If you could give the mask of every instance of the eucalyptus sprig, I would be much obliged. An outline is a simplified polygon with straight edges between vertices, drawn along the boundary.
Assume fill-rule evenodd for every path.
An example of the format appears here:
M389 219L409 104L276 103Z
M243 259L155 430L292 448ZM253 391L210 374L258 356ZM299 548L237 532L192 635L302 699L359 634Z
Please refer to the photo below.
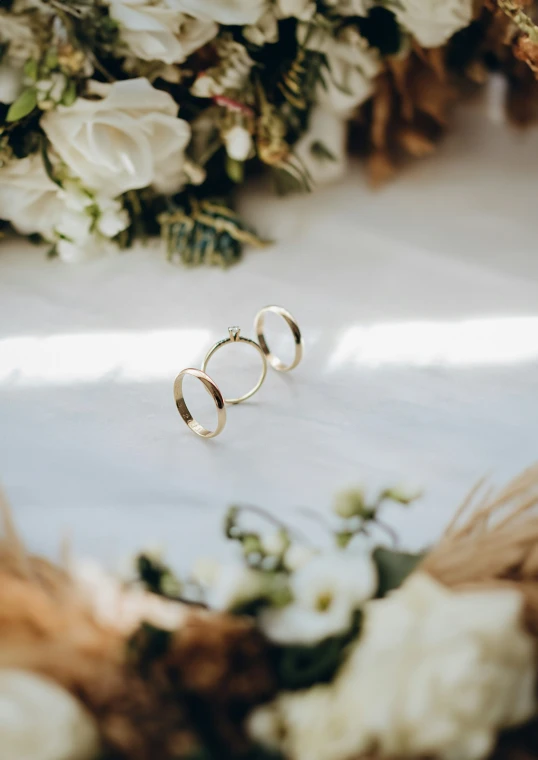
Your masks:
M419 491L407 490L401 487L394 487L381 490L376 498L370 503L361 487L340 492L336 497L333 506L333 511L342 521L341 525L334 533L337 546L345 548L355 536L361 534L366 535L370 534L369 528L376 526L389 536L394 547L398 545L398 537L393 528L380 518L380 510L388 502L408 506L421 495Z

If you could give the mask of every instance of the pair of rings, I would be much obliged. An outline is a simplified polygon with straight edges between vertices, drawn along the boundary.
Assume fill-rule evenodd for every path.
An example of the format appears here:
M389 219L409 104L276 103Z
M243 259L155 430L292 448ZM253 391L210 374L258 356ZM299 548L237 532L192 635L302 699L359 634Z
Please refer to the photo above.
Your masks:
M228 327L229 336L217 342L209 351L204 358L201 370L193 368L188 368L181 371L176 378L174 384L174 398L179 413L184 421L194 433L204 438L211 438L217 436L223 429L226 423L226 405L233 405L243 402L255 394L261 387L265 379L267 371L267 362L278 372L288 372L298 365L301 360L303 351L303 343L299 326L291 314L285 309L279 306L271 305L260 310L256 316L254 323L254 327L258 342L241 336L239 326ZM260 354L262 358L262 372L255 386L245 394L237 398L225 399L217 385L206 372L207 366L211 358L219 349L228 344L240 342L253 346ZM200 380L214 402L217 410L217 427L213 430L209 430L202 426L192 415L185 401L183 390L183 381L186 375L190 375ZM264 326L265 316L269 311L283 318L291 330L295 347L295 354L291 363L287 364L283 362L271 352L264 334Z

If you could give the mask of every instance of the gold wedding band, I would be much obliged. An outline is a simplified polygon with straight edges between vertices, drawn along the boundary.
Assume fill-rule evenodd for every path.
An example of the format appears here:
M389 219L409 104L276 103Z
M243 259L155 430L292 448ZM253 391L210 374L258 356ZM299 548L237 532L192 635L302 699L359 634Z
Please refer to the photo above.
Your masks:
M221 392L218 387L214 382L205 372L192 368L188 368L181 371L177 376L174 383L174 397L178 411L184 421L195 434L204 438L211 438L217 436L223 429L226 423L226 416L225 403ZM186 375L190 375L199 379L214 401L217 411L217 426L214 431L208 430L195 420L187 406L183 394L183 380Z
M275 370L282 372L287 372L294 368L300 363L303 353L303 344L301 332L297 323L291 314L287 310L282 307L274 305L263 307L255 317L254 327L260 346L268 361ZM295 345L295 355L293 361L287 365L271 352L263 332L265 316L266 312L272 312L282 317L289 326L292 333Z
M228 328L229 333L229 337L218 341L209 351L205 357L202 364L202 371L205 373L208 363L214 353L227 344L241 342L253 346L259 352L262 359L262 372L255 386L247 393L237 398L228 399L224 399L224 403L230 405L234 405L246 400L252 396L259 390L265 379L267 371L267 367L265 354L261 347L254 341L240 336L240 327L233 326Z

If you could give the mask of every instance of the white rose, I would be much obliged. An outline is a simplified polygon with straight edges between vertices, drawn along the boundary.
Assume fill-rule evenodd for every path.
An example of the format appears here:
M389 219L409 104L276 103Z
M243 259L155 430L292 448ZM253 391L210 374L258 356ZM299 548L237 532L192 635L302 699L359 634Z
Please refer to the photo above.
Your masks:
M301 137L294 147L294 152L306 169L314 185L322 185L334 182L342 177L345 172L347 163L347 120L340 115L319 106L315 106L312 111L307 132ZM323 154L324 149L330 155Z
M79 702L65 690L51 681L30 672L12 669L0 670L0 718L1 756L7 760L90 760L98 755L99 748L98 734L95 722Z
M302 693L285 694L264 710L272 712L251 720L251 730L272 745L279 736L280 749L292 760L342 760L368 753L374 746L381 757L435 757L441 760L481 760L490 754L500 730L525 722L536 711L534 651L533 642L521 626L522 596L515 590L491 590L471 592L454 592L443 587L424 574L416 573L400 588L385 598L366 604L363 630L334 682L328 686L319 686Z
M92 83L92 91L103 96L99 101L79 97L71 107L60 107L42 117L41 124L57 153L74 175L89 189L115 196L129 190L153 185L159 192L172 193L180 190L183 180L184 150L190 138L190 128L186 121L177 118L177 105L169 95L152 87L146 79L138 78L108 85Z
M299 42L306 44L307 48L324 54L327 59L327 66L322 68L323 83L319 84L316 91L317 101L320 105L343 115L349 115L351 111L366 100L373 93L373 81L380 69L379 55L359 33L354 27L345 27L335 36L320 27L311 32L307 24L299 24L297 33Z
M34 154L23 159L13 161L0 170L0 206L2 218L10 222L19 233L26 235L38 233L51 243L55 243L59 257L66 261L78 261L118 249L110 239L128 226L130 219L120 202L101 194L89 193L79 188L75 182L66 182L63 190L50 180L45 171L41 155Z
M0 170L0 218L10 222L21 235L39 234L49 239L53 233L54 226L63 205L58 193L58 187L50 180L45 171L42 159L40 154L34 154L25 158L12 161Z
M443 45L455 32L469 25L473 15L473 0L402 0L391 7L401 25L414 36L423 47L435 47Z
M290 587L294 601L282 608L267 608L260 613L260 626L269 639L282 644L312 644L331 636L345 632L351 627L354 612L375 592L377 579L375 567L370 555L343 551L319 554L291 576Z
M108 0L110 8L110 16L119 23L121 37L134 55L144 60L157 60L169 64L183 62L193 52L201 47L217 35L218 27L214 22L185 15L177 10L172 0L159 0L155 3L148 0Z
M199 18L208 18L221 24L228 25L243 25L256 23L263 14L269 4L269 0L174 0L176 7L186 13Z

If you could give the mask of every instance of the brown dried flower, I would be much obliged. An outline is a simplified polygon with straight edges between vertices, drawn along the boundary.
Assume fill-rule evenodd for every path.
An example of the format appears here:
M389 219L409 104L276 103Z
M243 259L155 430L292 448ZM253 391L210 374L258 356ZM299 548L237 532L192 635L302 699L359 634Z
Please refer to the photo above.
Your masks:
M24 669L46 675L76 696L95 717L104 746L114 757L135 760L175 759L191 755L200 745L196 729L203 729L203 739L239 750L246 746L240 723L250 708L274 695L268 647L250 622L224 615L202 614L138 589L129 589L96 572L89 579L87 572L80 578L42 559L28 556L12 528L7 525L7 539L0 543L0 666ZM143 621L151 623L147 627L160 635L167 645L145 664L132 647L133 636Z
M170 678L176 687L185 693L186 700L198 718L202 717L205 724L209 722L215 740L221 748L225 747L237 754L249 747L243 729L243 720L252 708L269 700L276 694L276 682L271 662L271 655L267 643L249 620L226 615L199 612L190 616L188 620L175 634L164 664Z
M443 48L426 50L417 46L405 57L388 58L386 70L378 77L372 101L365 106L360 117L367 122L371 149L369 164L370 175L374 184L380 184L394 172L399 161L403 156L424 157L432 152L447 123L448 110L456 95L456 90L449 80L446 68Z

